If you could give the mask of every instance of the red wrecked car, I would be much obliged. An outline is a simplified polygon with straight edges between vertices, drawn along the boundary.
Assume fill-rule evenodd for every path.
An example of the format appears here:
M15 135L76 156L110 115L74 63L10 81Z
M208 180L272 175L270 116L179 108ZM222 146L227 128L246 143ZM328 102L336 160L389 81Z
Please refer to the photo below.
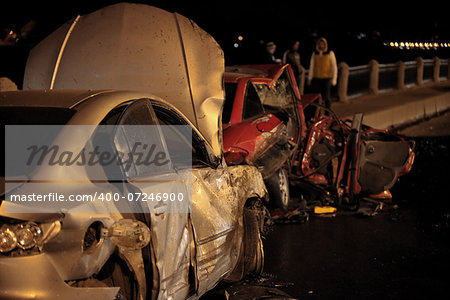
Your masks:
M301 97L290 65L248 65L227 67L224 78L226 97L222 114L224 154L226 162L231 165L240 164L247 164L256 166L262 174L267 186L272 204L286 211L289 203L289 182L295 183L309 199L315 198L357 206L359 197L385 198L390 197L389 190L400 175L409 172L414 160L414 142L408 141L386 130L373 129L362 124L363 114L357 114L352 121L338 119L332 111L324 115L326 108L321 105L321 97L317 94L305 95Z

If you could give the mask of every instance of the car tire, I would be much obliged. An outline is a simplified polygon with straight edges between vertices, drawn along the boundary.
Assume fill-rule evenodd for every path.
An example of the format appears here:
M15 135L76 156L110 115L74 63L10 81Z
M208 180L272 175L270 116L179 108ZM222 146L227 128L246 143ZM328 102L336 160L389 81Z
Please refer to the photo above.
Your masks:
M266 184L269 194L269 200L273 206L280 209L284 212L288 211L290 195L289 190L289 183L288 172L285 168L281 168L266 180Z
M264 254L263 243L261 237L261 229L262 223L264 219L264 210L261 203L260 207L256 206L244 207L244 231L245 229L244 238L244 266L245 274L251 273L256 275L260 275L262 273L264 265Z
M236 266L232 272L227 276L226 281L231 282L240 282L247 274L259 275L262 273L264 265L264 253L262 240L261 236L267 212L265 207L259 198L250 198L247 202L243 210L243 231L242 242L240 246L240 254Z
M78 282L75 286L80 288L85 287L118 287L120 288L118 293L114 299L121 300L137 300L142 298L139 295L138 284L132 272L128 267L126 263L115 254L113 254L101 269L100 272L90 279Z
M125 266L116 265L113 272L112 276L112 280L115 286L119 286L120 288L118 295L117 294L116 299L122 300L123 299L129 300L140 299L139 295L138 286L131 271Z

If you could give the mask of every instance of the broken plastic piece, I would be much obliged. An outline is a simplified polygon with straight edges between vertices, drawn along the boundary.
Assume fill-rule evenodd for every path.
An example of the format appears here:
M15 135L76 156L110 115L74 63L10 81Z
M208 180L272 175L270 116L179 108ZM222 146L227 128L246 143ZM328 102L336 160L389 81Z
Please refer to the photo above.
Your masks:
M314 209L314 213L317 214L332 214L336 213L337 209L335 207L327 206L315 206Z

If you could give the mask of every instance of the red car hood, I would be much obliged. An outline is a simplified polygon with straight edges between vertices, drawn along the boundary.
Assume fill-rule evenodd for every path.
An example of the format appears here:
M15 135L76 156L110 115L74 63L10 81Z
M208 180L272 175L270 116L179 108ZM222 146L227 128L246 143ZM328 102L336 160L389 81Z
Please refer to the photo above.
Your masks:
M278 118L271 114L267 114L269 115L262 116L255 119L244 121L240 123L231 125L227 127L223 130L223 145L225 153L229 149L233 147L241 148L248 152L250 157L253 156L258 139L266 133L267 134L277 126L282 123Z

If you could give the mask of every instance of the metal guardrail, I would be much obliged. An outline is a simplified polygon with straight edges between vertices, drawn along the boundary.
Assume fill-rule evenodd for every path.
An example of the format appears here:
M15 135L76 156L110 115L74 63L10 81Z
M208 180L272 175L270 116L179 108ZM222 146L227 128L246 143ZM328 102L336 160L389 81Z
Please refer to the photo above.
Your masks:
M370 80L370 65L363 65L361 66L349 67L348 81L348 85L347 94L352 97L356 97L366 93L369 86Z
M392 90L397 88L398 82L398 65L396 64L380 64L379 66L379 70L378 87L379 91L387 91Z
M408 88L413 86L416 85L417 81L417 65L416 61L410 61L404 63L405 67L405 71L404 82L405 87Z
M429 82L433 81L434 69L434 63L433 59L425 59L427 60L423 60L424 64L423 69L423 82Z
M442 81L449 79L450 70L449 66L450 62L450 58L447 63L447 64L441 62L439 68L439 80Z

